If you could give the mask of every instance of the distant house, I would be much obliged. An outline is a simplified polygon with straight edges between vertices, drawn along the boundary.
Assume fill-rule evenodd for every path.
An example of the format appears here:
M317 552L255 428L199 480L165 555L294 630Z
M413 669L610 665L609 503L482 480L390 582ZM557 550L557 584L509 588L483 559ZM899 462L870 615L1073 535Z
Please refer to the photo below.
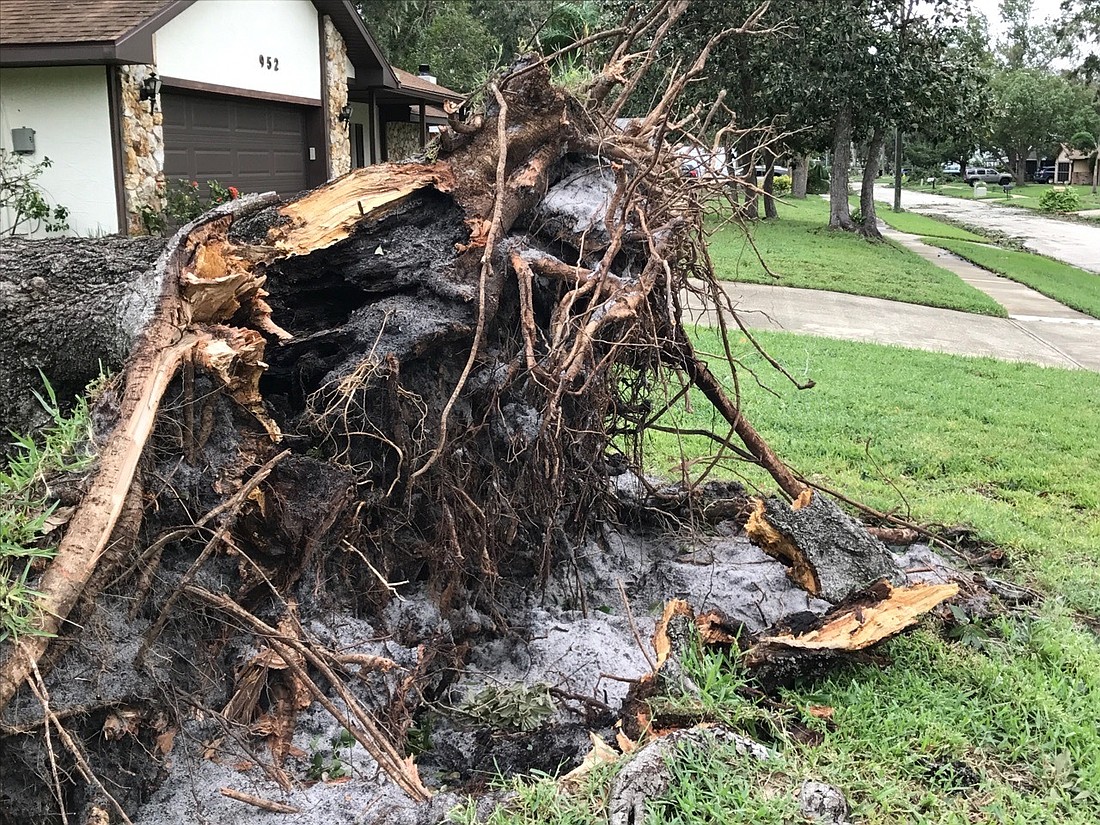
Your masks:
M1093 167L1091 154L1063 147L1055 162L1055 183L1078 185L1092 185Z
M141 211L162 209L165 181L214 179L245 192L272 191L285 195L320 184L353 168L401 156L422 145L432 125L446 121L441 104L460 95L389 65L350 0L0 0L0 150L20 149L29 162L49 157L53 164L39 180L50 201L68 206L72 232L83 234L142 232ZM0 230L11 218L0 214Z

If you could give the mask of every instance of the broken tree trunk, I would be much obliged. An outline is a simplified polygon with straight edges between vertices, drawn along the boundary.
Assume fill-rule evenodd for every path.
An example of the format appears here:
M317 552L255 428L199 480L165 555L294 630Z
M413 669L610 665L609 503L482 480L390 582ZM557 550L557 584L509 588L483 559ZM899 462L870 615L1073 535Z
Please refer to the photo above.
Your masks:
M898 583L904 578L885 545L870 535L864 526L841 510L838 505L822 494L805 489L791 505L774 498L758 499L746 525L746 532L754 543L789 567L788 576L813 595L836 604L882 580Z
M47 415L31 391L42 389L42 375L47 377L60 400L66 403L84 391L85 386L104 369L118 369L128 354L135 338L148 319L148 309L156 298L153 267L164 246L164 239L107 237L30 240L18 238L0 238L0 433L32 431Z

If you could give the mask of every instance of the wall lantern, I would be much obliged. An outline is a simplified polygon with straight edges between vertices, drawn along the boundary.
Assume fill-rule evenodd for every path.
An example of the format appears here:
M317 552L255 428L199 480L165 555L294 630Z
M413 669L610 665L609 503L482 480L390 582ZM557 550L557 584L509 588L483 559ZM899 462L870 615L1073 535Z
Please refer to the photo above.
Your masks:
M139 94L139 101L149 100L150 104L150 114L153 114L157 97L159 96L162 86L162 82L155 72L150 72L141 82Z
M350 123L353 112L352 108L350 104L345 104L341 109L338 115L338 120L342 123L350 127Z

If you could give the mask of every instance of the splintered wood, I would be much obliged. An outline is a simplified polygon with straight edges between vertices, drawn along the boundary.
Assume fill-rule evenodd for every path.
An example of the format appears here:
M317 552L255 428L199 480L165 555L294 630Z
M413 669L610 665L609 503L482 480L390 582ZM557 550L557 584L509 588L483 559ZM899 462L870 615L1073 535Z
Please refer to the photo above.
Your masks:
M745 654L744 661L748 667L757 666L777 651L834 652L852 652L861 651L892 637L914 625L921 616L959 593L959 587L957 583L934 584L920 584L898 587L882 582L865 597L851 604L838 607L826 614L813 629L797 633L780 633L761 637Z
M870 535L860 523L843 512L839 506L825 496L806 488L790 506L775 498L757 500L746 525L748 537L762 549L789 567L788 574L794 582L813 595L830 602L839 603L883 579L901 583L902 575L885 545Z
M385 214L386 210L399 204L416 191L430 187L442 192L449 192L454 186L454 172L449 164L380 164L358 169L280 208L279 213L286 222L273 228L269 236L269 241L283 253L289 255L307 255L348 238L366 214L378 218Z

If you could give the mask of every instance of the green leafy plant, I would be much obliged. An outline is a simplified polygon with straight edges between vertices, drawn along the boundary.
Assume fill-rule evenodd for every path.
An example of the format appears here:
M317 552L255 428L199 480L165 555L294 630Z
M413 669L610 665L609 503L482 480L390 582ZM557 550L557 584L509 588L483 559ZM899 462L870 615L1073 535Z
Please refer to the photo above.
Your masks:
M554 704L547 685L539 683L530 686L519 683L505 687L488 686L472 697L460 708L460 712L479 721L499 728L526 731L535 730L553 714Z
M96 458L91 447L89 407L87 397L81 397L68 415L62 412L53 388L43 375L44 394L34 393L52 419L36 439L26 435L11 434L14 449L5 470L0 472L0 641L38 633L33 624L34 601L38 594L27 584L34 562L54 557L55 548L43 541L57 502L48 500L46 482L51 476L85 470Z
M10 210L11 218L9 234L15 236L21 227L32 222L42 225L49 232L60 232L68 229L69 209L61 205L50 206L37 181L44 171L52 166L52 161L47 157L34 164L28 164L21 155L0 150L0 209Z
M1061 189L1053 188L1046 191L1039 198L1039 209L1044 212L1059 213L1075 212L1081 209L1080 196L1069 186Z
M168 184L165 192L166 202L164 213L167 223L178 227L196 218L215 206L237 199L241 194L235 186L226 186L215 180L209 180L202 184L195 180L178 179Z
M783 197L789 195L792 190L792 181L790 175L780 175L773 178L773 194L778 197Z
M314 739L311 743L311 758L310 765L307 771L307 777L314 781L329 781L350 776L351 770L348 764L351 749L355 743L354 737L346 728L342 730L330 740L331 750L320 748L320 739Z
M138 211L143 227L147 234L154 235L161 234L167 230L167 221L165 215L161 212L148 205L142 205Z

